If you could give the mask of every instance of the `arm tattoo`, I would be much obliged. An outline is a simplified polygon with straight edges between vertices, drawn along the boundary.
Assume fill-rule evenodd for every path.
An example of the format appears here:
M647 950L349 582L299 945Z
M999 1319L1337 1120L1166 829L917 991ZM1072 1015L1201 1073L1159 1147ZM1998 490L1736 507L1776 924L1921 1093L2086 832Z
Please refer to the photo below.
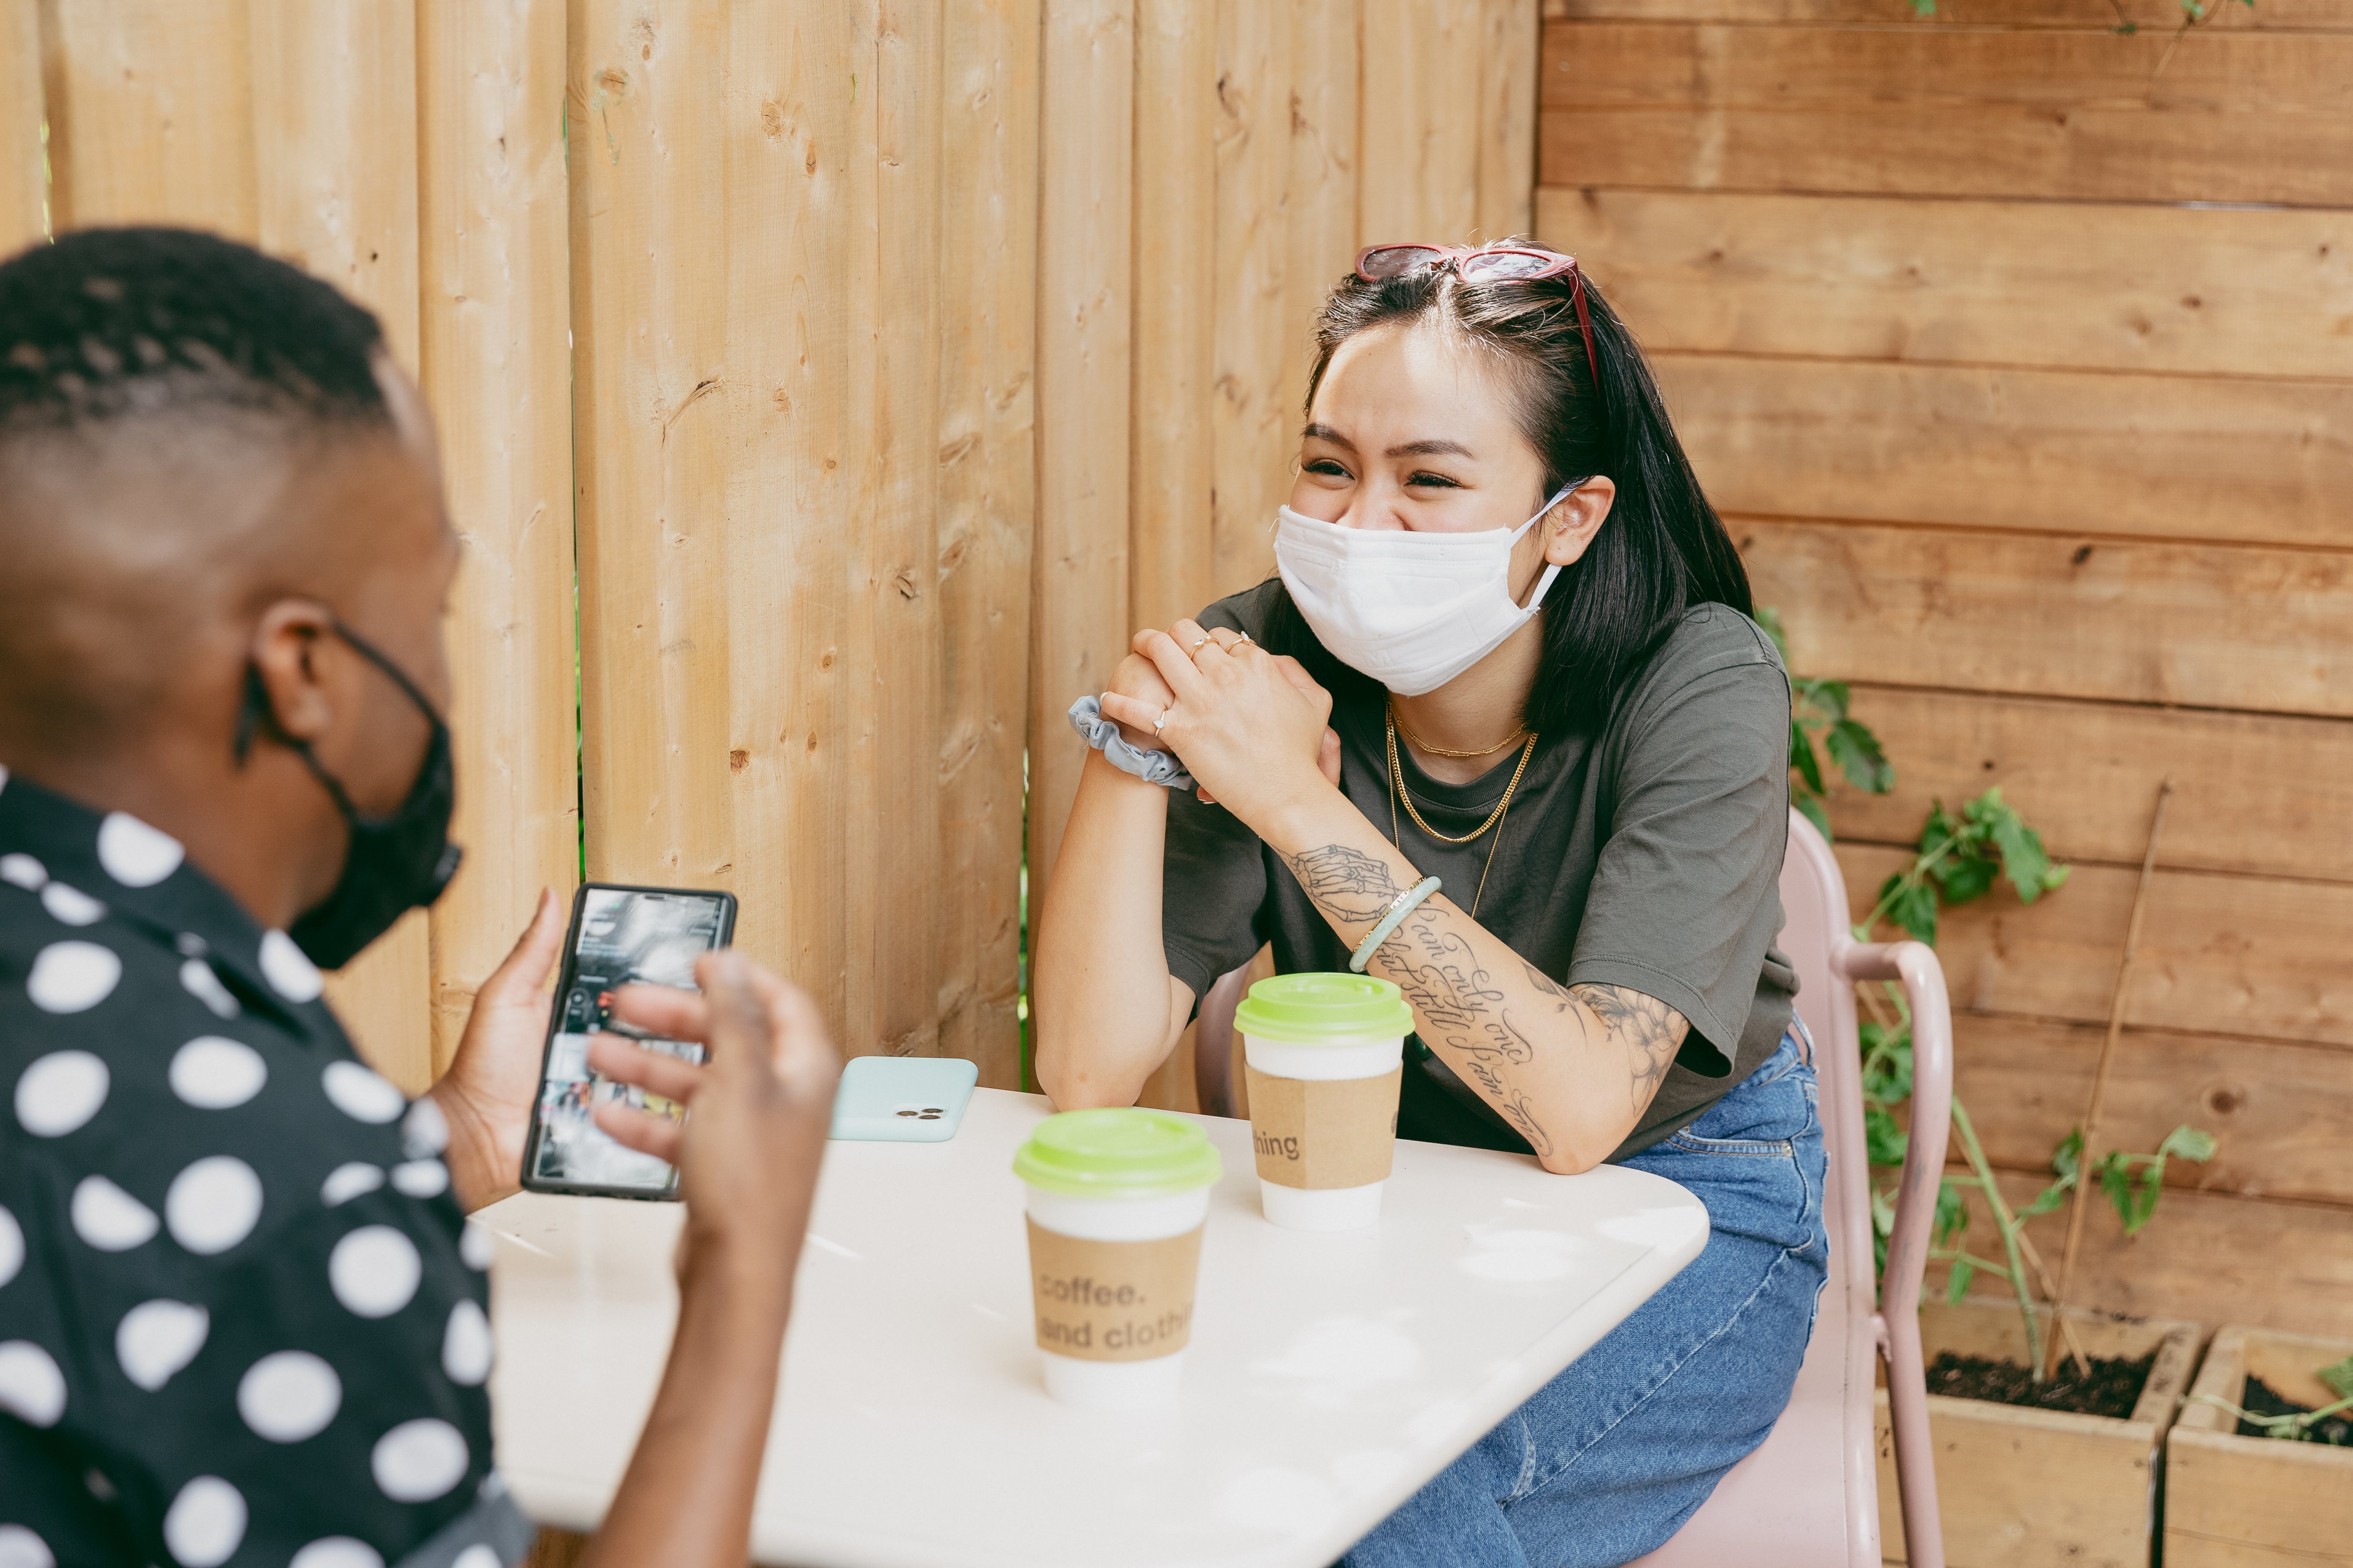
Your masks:
M1618 986L1581 984L1569 989L1602 1022L1608 1033L1625 1047L1632 1077L1630 1086L1634 1112L1638 1117L1650 1106L1689 1030L1689 1021L1668 1005L1639 992Z
M1329 916L1354 923L1368 925L1377 921L1401 891L1384 860L1335 843L1282 858L1312 901Z

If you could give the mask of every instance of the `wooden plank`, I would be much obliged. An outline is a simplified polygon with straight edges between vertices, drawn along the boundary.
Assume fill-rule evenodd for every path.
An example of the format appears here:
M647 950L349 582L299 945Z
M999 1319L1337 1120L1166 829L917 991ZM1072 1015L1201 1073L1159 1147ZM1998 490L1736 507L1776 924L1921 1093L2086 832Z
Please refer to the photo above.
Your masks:
M1130 605L1135 626L1163 627L1198 612L1216 596L1212 500L1216 469L1212 406L1215 396L1219 195L1219 165L1221 90L1217 27L1207 26L1193 0L1135 0L1134 300L1132 382Z
M54 228L130 223L171 223L214 229L250 242L259 233L247 0L41 0L46 110L49 126Z
M2353 213L2316 211L2260 211L2030 202L1970 202L1540 189L1537 230L1551 244L1578 252L1651 350L2348 380L2346 338L2353 332Z
M2173 1128L2190 1123L2217 1136L2216 1156L2203 1164L2168 1162L2168 1187L2249 1196L2270 1196L2353 1206L2353 1174L2343 1159L2343 1129L2353 1124L2353 1058L2342 1047L2137 1028L2122 1037L2102 1111L2102 1146L2151 1152ZM2053 1149L2081 1122L2104 1030L2101 1025L1963 1012L1956 1014L1956 1091L1969 1108L1989 1160L2009 1169L2046 1168Z
M2125 1021L2134 1026L2343 1045L2353 1044L2353 973L2342 962L2343 932L2353 929L2353 889L2338 885L2160 869L2154 874ZM2138 868L2076 863L2063 888L2023 907L2003 884L1977 901L1947 910L1940 919L1937 949L1956 1007L2089 1023L2105 1023ZM1836 847L1858 920L1868 911L1884 879L1911 863L1910 851L1843 842Z
M716 0L575 0L568 35L574 361L582 677L582 764L588 876L602 880L727 888L737 880L728 772L714 765L731 753L731 586L754 594L781 581L760 569L773 562L728 560L729 475L773 477L729 443L723 407L753 389L725 382L728 361L743 364L776 336L775 317L730 321L727 279L726 118L711 110L726 99L729 33ZM778 910L771 896L745 900L736 939L766 963L779 958Z
M898 0L860 0L851 7L851 73L865 83L850 92L851 245L846 274L850 294L851 506L850 639L870 668L846 788L863 806L844 816L849 867L837 919L850 958L844 1026L849 1050L928 1056L938 1054L939 962L937 885L942 824L939 758L938 479L941 6ZM780 48L777 75L799 63ZM765 286L745 271L744 287L754 292ZM761 679L739 666L739 683Z
M2331 205L2353 203L2353 36L2233 31L2020 31L1905 27L1747 27L1716 24L1556 22L1546 29L1540 163L1544 183L1754 191Z
M1288 462L1297 453L1296 417L1285 394L1293 382L1285 372L1304 345L1286 334L1286 278L1292 237L1287 203L1293 156L1291 58L1293 30L1282 8L1250 0L1226 0L1219 6L1215 338L1213 595L1231 593L1264 578L1271 564L1270 528L1290 492Z
M1290 161L1287 195L1288 242L1283 263L1281 374L1273 399L1282 440L1268 444L1275 467L1264 477L1265 494L1289 500L1319 315L1334 287L1350 273L1359 245L1359 68L1362 26L1359 0L1300 0L1291 7ZM1243 551L1240 537L1231 539L1222 585L1230 591L1274 574L1270 513Z
M2315 1409L2337 1398L2313 1373L2353 1352L2346 1340L2273 1333L2231 1323L2215 1335L2180 1421L2168 1438L2164 1558L2176 1568L2287 1568L2293 1564L2353 1564L2353 1452L2340 1447L2237 1435L2235 1416L2210 1401L2241 1404L2250 1373L2288 1397Z
M1132 268L1133 0L1043 0L1037 347L1039 501L1032 597L1029 889L1032 914L1041 906L1086 750L1071 735L1063 714L1072 699L1104 689L1133 632L1128 605Z
M846 1054L879 1049L874 973L877 945L902 939L872 929L884 906L872 879L873 771L878 707L899 697L881 690L872 596L899 590L874 572L884 547L871 540L888 445L856 427L882 415L876 315L881 278L877 109L881 95L872 13L849 7L726 5L684 13L677 40L697 49L716 31L723 40L723 83L699 75L678 81L675 113L710 124L723 144L708 151L690 138L669 158L703 245L725 254L725 278L705 283L722 309L687 322L702 360L669 386L670 440L702 418L696 458L719 473L711 482L726 528L711 542L725 577L713 600L725 617L712 684L725 706L699 734L697 766L724 819L721 874L741 879L747 894L738 940L811 992ZM935 444L936 402L910 400L891 415ZM902 825L919 841L934 832L934 817ZM922 898L936 885L927 879L893 896ZM659 221L617 237L676 231ZM923 561L917 591L929 590L933 563ZM681 593L707 592L699 578L681 581ZM922 752L909 765L934 771L934 756ZM683 404L709 379L710 395ZM700 635L684 623L670 637Z
M1377 107L1363 118L1360 135L1359 204L1365 243L1415 240L1457 245L1473 237L1479 226L1479 115L1466 108L1482 100L1481 0L1363 0L1361 90L1363 103Z
M947 7L943 64L939 557L941 854L942 1053L976 1060L987 1087L1021 1089L1018 998L1031 539L1036 488L1033 382L1036 298L1039 0L993 0Z
M368 6L315 5L305 0L251 0L251 99L258 241L261 247L331 282L378 315L394 361L413 376L419 363L417 29L414 4L401 0ZM412 1095L430 1084L435 1066L431 946L427 914L414 910L329 981L328 997L363 1056ZM505 847L484 842L479 847L495 855Z
M1477 227L1482 237L1491 240L1528 234L1532 229L1536 134L1538 58L1542 43L1537 0L1481 0L1482 89L1479 115Z
M2353 383L2303 380L2248 380L1674 353L1653 357L1677 429L1713 501L1723 510L1753 513L2339 547L2353 545L2353 520L2343 501L2353 489Z
M2349 1216L2347 1207L2168 1190L2147 1226L2136 1238L2125 1238L2112 1211L2096 1212L2086 1220L2072 1294L2090 1307L2142 1317L2182 1318L2207 1324L2232 1321L2293 1332L2353 1336L2353 1251L2342 1244ZM2027 1236L2053 1268L2063 1242L2067 1214L2063 1209L2027 1221ZM2000 1173L2004 1194L2014 1205L2031 1198L2051 1180L2045 1172ZM1968 1243L1982 1256L1991 1256L1997 1235L1978 1198L1972 1194ZM1928 1270L1928 1292L1933 1299L1944 1289L1946 1265L1934 1263ZM2000 1286L1980 1275L1979 1291Z
M565 15L562 0L484 7L466 0L417 0L419 282L422 383L439 427L443 470L463 555L448 619L455 690L449 718L460 781L454 836L473 851L431 916L433 1066L447 1068L480 983L508 952L543 886L566 894L579 874L575 675L566 176L563 139Z
M2353 711L2353 553L1767 520L1736 517L1726 521L1746 561L1757 603L1775 605L1788 617L1794 667L1818 676L1907 685L2345 717Z
M2176 29L2187 19L2179 0L1940 0L1927 16L1891 6L1886 0L1544 0L1546 19L1672 22L1722 21L1757 25L1820 24L1947 27L2032 27L2107 30L2125 23L2137 28ZM2347 31L2351 21L2339 0L2263 0L2253 5L2224 1L2210 5L2197 30Z
M1851 710L1879 734L1897 771L1894 791L1877 797L1838 784L1830 809L1841 837L1899 845L1915 840L1934 798L1957 803L1998 783L2059 857L2133 864L2145 847L2148 805L2165 775L2177 779L2161 852L2166 867L2353 882L2353 722L2017 698L1857 684Z
M7 256L45 237L47 226L47 153L41 138L44 117L39 15L37 0L0 0L0 256Z

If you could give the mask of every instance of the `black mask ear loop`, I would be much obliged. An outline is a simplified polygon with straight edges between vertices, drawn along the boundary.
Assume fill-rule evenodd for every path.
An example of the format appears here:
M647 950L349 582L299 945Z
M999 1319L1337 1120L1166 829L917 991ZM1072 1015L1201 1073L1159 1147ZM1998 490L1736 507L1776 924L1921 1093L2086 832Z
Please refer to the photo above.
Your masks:
M269 737L298 754L348 821L355 820L358 815L341 784L319 765L308 742L287 733L277 720L268 689L257 665L248 661L245 670L242 696L233 746L234 759L240 769L248 763L256 735L266 731ZM403 674L388 666L373 649L354 641L353 646L392 676L431 719L435 716ZM338 633L351 640L337 622Z

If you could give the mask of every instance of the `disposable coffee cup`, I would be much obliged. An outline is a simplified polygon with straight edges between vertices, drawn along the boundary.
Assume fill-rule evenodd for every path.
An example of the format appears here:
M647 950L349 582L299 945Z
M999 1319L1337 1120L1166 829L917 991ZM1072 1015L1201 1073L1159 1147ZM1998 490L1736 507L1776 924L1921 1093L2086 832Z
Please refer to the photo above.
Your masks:
M1013 1169L1027 1185L1028 1236L1036 1331L1047 1394L1064 1405L1093 1410L1136 1410L1166 1406L1177 1402L1193 1314L1201 1237L1212 1187L1223 1174L1219 1156L1198 1124L1175 1115L1140 1109L1103 1109L1063 1113L1045 1118L1016 1153Z
M1412 1014L1395 984L1365 974L1305 973L1277 976L1256 983L1236 1011L1235 1026L1243 1034L1253 1146L1264 1216L1278 1226L1319 1231L1358 1229L1377 1223L1392 1163L1402 1071L1402 1039L1412 1027Z

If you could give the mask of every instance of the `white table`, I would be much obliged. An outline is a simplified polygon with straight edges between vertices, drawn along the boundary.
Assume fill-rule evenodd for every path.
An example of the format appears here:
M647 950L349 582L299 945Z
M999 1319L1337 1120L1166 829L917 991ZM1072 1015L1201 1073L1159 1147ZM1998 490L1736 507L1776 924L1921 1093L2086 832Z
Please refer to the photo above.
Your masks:
M755 1514L753 1554L762 1563L849 1568L1039 1568L1203 1564L1322 1568L1649 1297L1702 1249L1707 1219L1700 1203L1673 1183L1622 1167L1556 1177L1523 1156L1400 1142L1382 1224L1369 1231L1323 1236L1274 1229L1261 1218L1246 1121L1201 1118L1227 1168L1212 1199L1182 1408L1147 1417L1074 1413L1045 1397L1032 1343L1021 1187L1009 1170L1013 1151L1049 1108L1043 1098L979 1089L952 1142L829 1144L806 1250ZM673 1205L522 1194L480 1215L500 1236L492 1290L499 1357L493 1381L498 1461L526 1510L546 1524L593 1530L616 1489L656 1390L676 1313L671 1254L682 1211Z

